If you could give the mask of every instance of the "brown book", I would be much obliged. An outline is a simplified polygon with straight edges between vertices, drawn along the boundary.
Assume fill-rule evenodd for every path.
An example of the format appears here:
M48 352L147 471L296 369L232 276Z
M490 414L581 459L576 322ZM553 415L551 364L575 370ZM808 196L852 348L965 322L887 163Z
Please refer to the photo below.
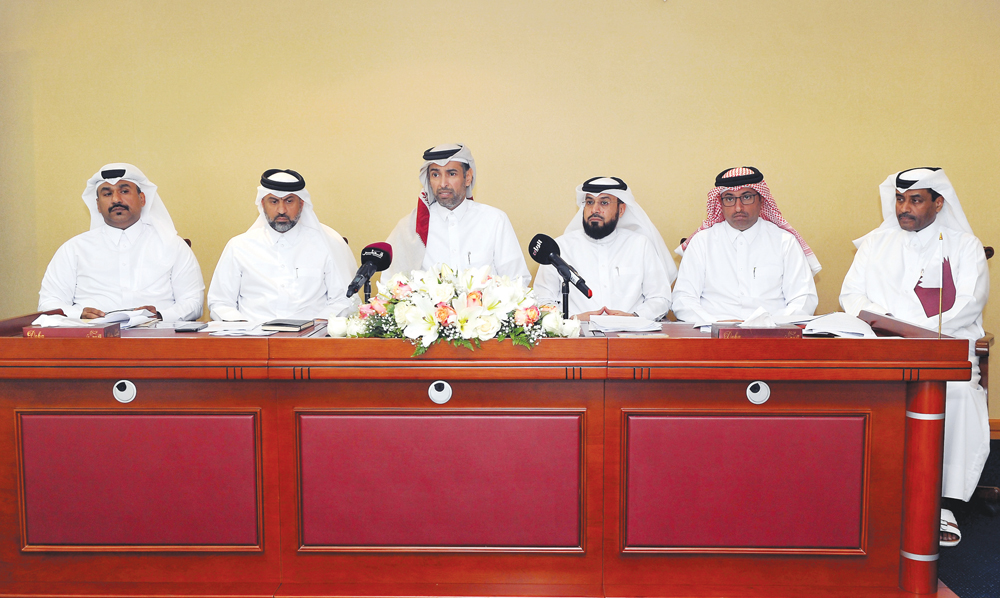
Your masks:
M753 338L802 338L802 328L792 324L780 324L775 327L741 327L736 323L713 323L711 331L712 338L720 338L725 339L742 338L746 339Z
M27 326L22 329L23 337L30 338L120 338L120 322L84 327L53 327Z

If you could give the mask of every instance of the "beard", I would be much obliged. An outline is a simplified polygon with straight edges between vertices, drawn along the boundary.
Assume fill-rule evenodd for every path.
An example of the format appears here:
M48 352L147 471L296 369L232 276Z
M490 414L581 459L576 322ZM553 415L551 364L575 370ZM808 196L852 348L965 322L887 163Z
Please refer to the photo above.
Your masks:
M450 197L443 198L443 199L436 194L434 196L436 201L443 207L447 209L452 210L462 203L466 197L465 189L460 192L452 193Z
M290 219L287 221L277 222L277 216L273 219L267 219L269 225L276 231L280 233L284 233L293 228L297 223L301 215L301 211L294 219Z
M596 240L604 239L615 231L619 219L616 213L614 219L602 223L583 221L583 228L588 236Z

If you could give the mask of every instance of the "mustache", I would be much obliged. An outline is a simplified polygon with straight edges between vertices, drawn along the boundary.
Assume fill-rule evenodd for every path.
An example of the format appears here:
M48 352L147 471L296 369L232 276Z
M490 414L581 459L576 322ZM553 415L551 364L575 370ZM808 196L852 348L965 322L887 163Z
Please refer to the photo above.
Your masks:
M120 202L116 202L109 207L108 210L110 212L117 208L119 208L123 209L127 211L131 211L130 210L129 206L125 204Z

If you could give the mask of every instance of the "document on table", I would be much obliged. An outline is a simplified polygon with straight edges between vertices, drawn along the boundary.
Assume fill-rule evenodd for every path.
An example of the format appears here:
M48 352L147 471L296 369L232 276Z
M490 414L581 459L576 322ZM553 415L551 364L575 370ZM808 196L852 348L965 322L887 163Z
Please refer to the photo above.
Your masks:
M95 319L89 320L90 323L101 324L120 323L122 329L130 328L142 325L155 320L155 314L145 309L138 310L119 310L110 312L106 312L105 316Z
M647 319L639 317L621 316L591 316L590 321L590 331L615 332L642 332L646 331L659 332L662 328L660 323Z
M808 323L803 332L805 335L816 334L832 334L839 337L856 338L878 338L869 324L849 314L842 312L834 312L817 318Z
M276 333L273 331L265 331L261 329L262 322L239 322L211 321L203 331L208 332L214 336L269 336Z

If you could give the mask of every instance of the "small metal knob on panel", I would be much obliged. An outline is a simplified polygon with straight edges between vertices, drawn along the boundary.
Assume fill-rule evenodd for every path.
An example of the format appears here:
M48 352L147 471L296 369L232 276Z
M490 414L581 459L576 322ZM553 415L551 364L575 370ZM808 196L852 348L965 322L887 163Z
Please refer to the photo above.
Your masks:
M120 380L113 385L112 393L116 400L121 403L129 403L135 399L137 392L135 384L128 380Z
M428 390L428 395L432 402L439 404L445 404L452 398L452 388L448 382L440 380L432 383Z
M770 398L770 389L767 383L762 381L754 381L749 384L746 391L747 398L752 403L759 405L764 403Z

